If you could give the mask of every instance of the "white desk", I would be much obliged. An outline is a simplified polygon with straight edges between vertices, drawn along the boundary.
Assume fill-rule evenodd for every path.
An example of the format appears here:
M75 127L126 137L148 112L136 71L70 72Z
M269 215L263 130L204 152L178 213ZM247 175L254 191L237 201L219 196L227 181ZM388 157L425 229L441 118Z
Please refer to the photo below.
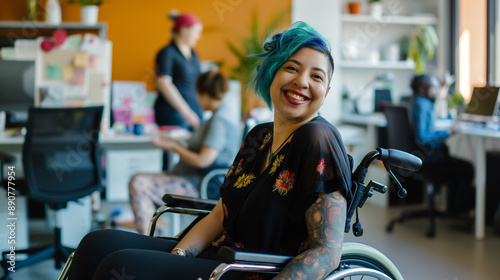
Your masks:
M486 203L485 199L486 191L486 156L485 139L491 139L500 140L500 131L474 126L461 125L458 132L465 135L469 135L476 138L474 155L475 177L476 192L475 213L475 237L478 241L484 239L485 233L485 211ZM368 114L370 115L347 114L342 117L342 122L351 124L364 125L367 127L368 148L375 148L377 136L376 131L376 127L384 127L387 123L384 115L380 113ZM452 120L437 120L435 129L442 130L450 128L452 124Z
M367 149L369 150L377 148L377 142L378 136L376 129L378 127L384 127L388 124L384 114L379 112L368 114L359 114L351 113L342 115L341 120L342 123L358 125L366 126L367 131Z
M111 201L119 201L124 202L128 201L128 181L133 174L140 172L161 172L163 157L163 152L158 148L151 144L151 138L155 135L142 135L138 136L131 134L111 134L101 133L99 140L100 146L106 154L105 168L106 170L106 189L107 199ZM10 136L6 134L0 134L0 151L13 155L17 158L16 173L20 176L24 175L21 162L22 154L22 148L24 141L24 136ZM184 130L170 131L167 134L171 137L180 140L185 140L189 138L190 133Z
M472 136L476 138L475 149L475 176L476 192L475 215L475 239L482 240L485 236L485 221L486 187L486 157L485 140L486 138L500 140L500 131L474 126L459 126L459 132L463 134Z

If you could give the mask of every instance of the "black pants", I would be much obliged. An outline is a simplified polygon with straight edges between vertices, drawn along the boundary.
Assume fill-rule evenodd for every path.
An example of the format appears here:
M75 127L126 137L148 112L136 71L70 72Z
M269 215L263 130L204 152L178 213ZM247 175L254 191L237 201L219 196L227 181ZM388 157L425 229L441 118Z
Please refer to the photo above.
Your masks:
M100 280L119 279L150 280L183 279L207 279L215 267L220 264L214 250L208 250L195 258L178 256L168 253L177 245L176 241L116 230L101 230L87 234L80 243L76 251L68 276L70 280L88 279Z

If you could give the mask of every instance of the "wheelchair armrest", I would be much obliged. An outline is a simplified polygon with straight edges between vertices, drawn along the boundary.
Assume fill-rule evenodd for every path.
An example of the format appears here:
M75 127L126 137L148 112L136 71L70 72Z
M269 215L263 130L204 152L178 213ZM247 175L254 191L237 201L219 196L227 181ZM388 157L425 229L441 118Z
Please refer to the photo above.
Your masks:
M281 267L285 266L294 256L285 254L276 253L274 252L269 254L261 251L252 250L223 246L218 250L218 255L222 257L231 263L259 264L260 265L269 265Z
M192 197L184 196L169 194L165 194L162 199L168 207L177 207L194 209L205 210L212 210L218 202L214 200L196 198Z

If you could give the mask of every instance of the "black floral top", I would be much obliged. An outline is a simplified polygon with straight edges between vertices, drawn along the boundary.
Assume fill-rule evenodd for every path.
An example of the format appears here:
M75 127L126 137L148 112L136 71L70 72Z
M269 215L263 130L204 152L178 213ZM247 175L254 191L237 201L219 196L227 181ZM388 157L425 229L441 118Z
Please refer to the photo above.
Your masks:
M329 193L340 190L345 197L350 190L351 172L348 156L343 145L341 137L336 128L320 116L297 129L293 135L273 157L272 163L261 173L262 168L272 141L273 123L259 124L247 135L233 164L227 174L221 189L224 217L223 224L226 231L219 239L213 242L214 246L228 245L243 248L286 252L294 255L308 249L305 213L309 206L316 201L319 193Z

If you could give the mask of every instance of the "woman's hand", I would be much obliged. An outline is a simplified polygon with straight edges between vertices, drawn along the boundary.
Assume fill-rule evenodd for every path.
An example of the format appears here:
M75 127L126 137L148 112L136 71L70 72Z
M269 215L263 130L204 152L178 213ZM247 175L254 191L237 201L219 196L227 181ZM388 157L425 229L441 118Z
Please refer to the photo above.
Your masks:
M152 144L157 147L160 148L165 151L169 151L174 149L176 145L179 145L179 143L175 140L171 138L167 137L159 137L157 138L153 138L151 141Z
M188 124L194 129L196 129L199 127L200 123L200 119L196 113L192 110L188 110L187 112L183 114L183 117Z
M310 279L322 279L332 272L339 265L341 257L346 217L346 201L339 191L328 194L321 194L317 201L310 206L306 212L306 221L308 232L308 240L311 244L311 248L303 252L290 261L273 280Z

